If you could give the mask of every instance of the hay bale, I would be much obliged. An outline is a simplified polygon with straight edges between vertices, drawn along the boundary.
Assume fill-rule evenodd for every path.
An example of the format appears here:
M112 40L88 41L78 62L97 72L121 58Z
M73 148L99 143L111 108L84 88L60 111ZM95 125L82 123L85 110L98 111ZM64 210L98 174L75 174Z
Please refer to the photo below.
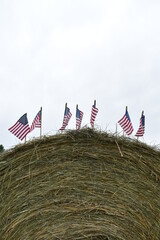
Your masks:
M97 132L90 129L83 129L80 131L70 131L65 134L60 134L29 142L25 145L20 145L4 153L0 157L0 180L1 184L0 193L0 239L5 240L26 240L91 239L116 240L160 240L160 152L144 144L129 139L112 136L106 133Z

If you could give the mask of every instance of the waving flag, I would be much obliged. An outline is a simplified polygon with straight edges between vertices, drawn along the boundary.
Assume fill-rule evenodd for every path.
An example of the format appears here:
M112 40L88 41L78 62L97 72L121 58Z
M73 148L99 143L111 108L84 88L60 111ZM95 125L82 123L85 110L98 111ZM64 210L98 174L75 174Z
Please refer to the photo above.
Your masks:
M27 117L27 113L25 113L13 126L8 129L8 130L18 138L21 140L23 140L30 131L30 127L29 126Z
M78 109L78 105L77 107L76 112L76 129L80 129L83 116L83 112Z
M34 119L30 128L30 131L32 131L36 128L41 128L41 121L42 109L42 107L40 111L39 111Z
M96 101L94 101L94 106L93 104L91 112L90 123L93 128L94 126L94 122L98 112L98 108L96 108Z
M127 110L127 106L126 108L126 111L124 115L118 122L126 134L129 135L133 132L134 129L133 128L129 114Z
M143 113L142 111L142 115L140 119L140 124L138 129L135 135L137 137L142 137L144 135L145 129L145 116L143 115L144 111Z
M60 128L61 132L63 130L65 130L66 126L67 126L70 119L72 115L72 113L71 113L69 108L68 108L66 104L64 115L62 127Z

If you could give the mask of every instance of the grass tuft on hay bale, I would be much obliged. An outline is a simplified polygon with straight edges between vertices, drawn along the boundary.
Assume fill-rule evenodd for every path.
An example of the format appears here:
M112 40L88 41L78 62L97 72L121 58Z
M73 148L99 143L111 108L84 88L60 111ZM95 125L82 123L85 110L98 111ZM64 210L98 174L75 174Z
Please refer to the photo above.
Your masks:
M94 240L98 239L107 240L160 240L160 151L149 146L127 138L114 136L104 132L96 131L89 129L83 129L79 131L69 131L64 134L60 134L31 141L26 144L17 146L5 152L0 155L0 239L5 240L29 240L90 239Z

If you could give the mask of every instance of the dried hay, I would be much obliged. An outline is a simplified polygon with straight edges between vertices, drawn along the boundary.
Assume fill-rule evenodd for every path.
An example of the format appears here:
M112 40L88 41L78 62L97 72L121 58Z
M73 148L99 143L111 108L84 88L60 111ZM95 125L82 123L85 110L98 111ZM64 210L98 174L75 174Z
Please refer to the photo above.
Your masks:
M129 139L112 136L106 133L99 132L88 129L83 129L79 131L70 131L64 134L60 134L29 142L25 145L19 145L7 152L3 153L0 157L0 239L5 240L27 240L92 239L115 240L160 240L160 152L144 144Z

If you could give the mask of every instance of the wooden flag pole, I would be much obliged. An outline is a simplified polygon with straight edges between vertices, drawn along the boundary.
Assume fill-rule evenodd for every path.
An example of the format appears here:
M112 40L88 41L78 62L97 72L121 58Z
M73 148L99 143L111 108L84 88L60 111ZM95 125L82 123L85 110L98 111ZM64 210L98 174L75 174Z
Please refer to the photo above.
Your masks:
M76 113L77 115L78 104L76 106ZM76 128L77 130L77 126L76 124Z
M126 105L126 109L125 114L128 110L128 107ZM123 138L124 136L124 129L123 131Z
M25 138L25 142L24 142L26 145L26 135Z
M64 116L65 116L66 109L67 107L67 103L65 103L65 105ZM63 131L64 130L61 130L61 134ZM64 118L64 117L63 116L63 118Z
M118 126L116 122L116 138L117 136L117 130Z
M66 111L67 106L67 102L65 105L64 116Z
M96 100L94 100L94 107L96 107ZM94 122L93 124L93 130L94 128Z
M142 118L144 114L144 110L142 110Z
M143 110L141 116L142 117L144 113L144 112ZM137 135L137 140L138 142L139 138Z
M42 136L42 107L40 108L41 116L41 121L40 134L40 140Z

